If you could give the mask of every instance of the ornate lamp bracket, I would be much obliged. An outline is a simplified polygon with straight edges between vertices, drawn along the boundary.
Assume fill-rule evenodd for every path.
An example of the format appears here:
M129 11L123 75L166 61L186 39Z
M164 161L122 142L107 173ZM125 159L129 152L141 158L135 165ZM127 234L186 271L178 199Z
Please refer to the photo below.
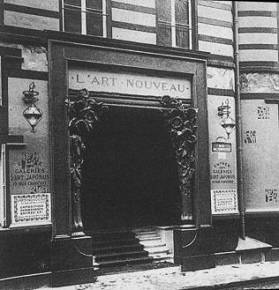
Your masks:
M98 122L108 107L102 104L104 103L98 102L94 99L89 97L89 93L87 89L82 89L77 95L69 97L65 100L66 108L67 106L68 122L68 126L70 141L70 163L71 185L72 207L72 236L80 236L85 235L83 231L84 230L83 225L81 211L81 196L82 174L82 165L84 162L84 158L86 147L86 138L92 133Z
M161 100L161 104L164 109L162 111L166 120L166 122L175 154L180 192L182 199L181 220L184 221L193 219L192 192L193 192L195 167L196 160L195 155L195 145L197 141L197 109L184 104L180 100L167 96L163 96Z

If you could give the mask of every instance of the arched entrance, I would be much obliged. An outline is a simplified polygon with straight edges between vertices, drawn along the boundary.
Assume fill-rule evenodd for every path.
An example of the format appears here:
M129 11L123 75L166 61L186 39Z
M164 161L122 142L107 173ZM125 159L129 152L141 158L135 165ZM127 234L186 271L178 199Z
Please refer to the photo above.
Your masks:
M156 106L150 107L107 105L97 101L85 88L79 92L72 94L66 101L69 116L71 180L73 218L73 235L82 235L84 230L82 216L86 219L86 225L87 229L119 227L130 227L154 224L179 224L179 218L192 222L192 196L195 170L196 116L197 111L188 105L168 96L163 96ZM110 107L116 107L109 113L104 114ZM85 179L81 178L86 171Z
M87 140L85 160L83 167L82 198L82 213L85 230L117 228L129 228L153 225L171 225L180 223L181 209L181 197L179 189L176 161L169 133L162 112L158 110L127 107L116 107L110 106L109 110L98 124L94 131Z

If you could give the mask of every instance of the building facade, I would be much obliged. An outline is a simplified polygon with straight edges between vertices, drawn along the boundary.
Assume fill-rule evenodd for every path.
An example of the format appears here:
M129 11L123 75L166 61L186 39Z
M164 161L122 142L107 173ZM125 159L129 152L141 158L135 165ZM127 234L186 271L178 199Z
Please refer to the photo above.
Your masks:
M181 264L184 271L231 263L248 263L278 259L279 237L277 231L279 223L278 189L278 92L279 88L278 61L278 4L274 2L167 0L56 0L42 1L2 0L0 4L1 35L0 58L1 62L0 135L1 154L0 163L0 280L3 286L11 283L39 285L58 285L93 281L98 268L128 263L152 262L155 258L141 248L129 248L152 228L151 234L162 241L175 264ZM113 248L122 248L122 254L108 252ZM113 254L118 262L109 260Z

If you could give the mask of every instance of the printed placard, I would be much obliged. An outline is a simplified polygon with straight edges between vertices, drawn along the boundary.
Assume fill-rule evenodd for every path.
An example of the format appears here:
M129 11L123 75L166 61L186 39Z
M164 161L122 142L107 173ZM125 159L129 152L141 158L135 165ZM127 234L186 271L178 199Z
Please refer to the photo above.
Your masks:
M231 143L219 142L213 142L212 145L212 152L231 152L232 150L232 145Z
M11 195L11 204L12 222L11 226L27 226L47 224L51 224L51 197L50 193L37 193L35 194L27 194Z
M237 193L236 189L220 189L216 190L211 190L211 198L212 214L221 214L234 213L238 213L238 204Z

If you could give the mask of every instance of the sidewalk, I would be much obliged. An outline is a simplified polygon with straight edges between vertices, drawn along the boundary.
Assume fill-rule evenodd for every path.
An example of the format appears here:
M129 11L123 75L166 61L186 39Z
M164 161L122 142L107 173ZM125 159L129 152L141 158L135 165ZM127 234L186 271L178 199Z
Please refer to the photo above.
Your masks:
M91 290L99 289L114 290L158 290L195 289L227 289L228 285L235 286L230 289L263 289L265 288L251 288L247 287L243 288L239 285L246 281L251 284L251 280L256 285L260 283L265 284L267 280L273 281L272 289L276 289L274 285L278 285L279 290L279 262L266 262L266 263L220 266L212 269L189 272L181 272L179 266L144 271L98 276L96 283L63 287L53 288L59 290L80 290L84 289ZM52 289L50 288L39 288L42 289Z

